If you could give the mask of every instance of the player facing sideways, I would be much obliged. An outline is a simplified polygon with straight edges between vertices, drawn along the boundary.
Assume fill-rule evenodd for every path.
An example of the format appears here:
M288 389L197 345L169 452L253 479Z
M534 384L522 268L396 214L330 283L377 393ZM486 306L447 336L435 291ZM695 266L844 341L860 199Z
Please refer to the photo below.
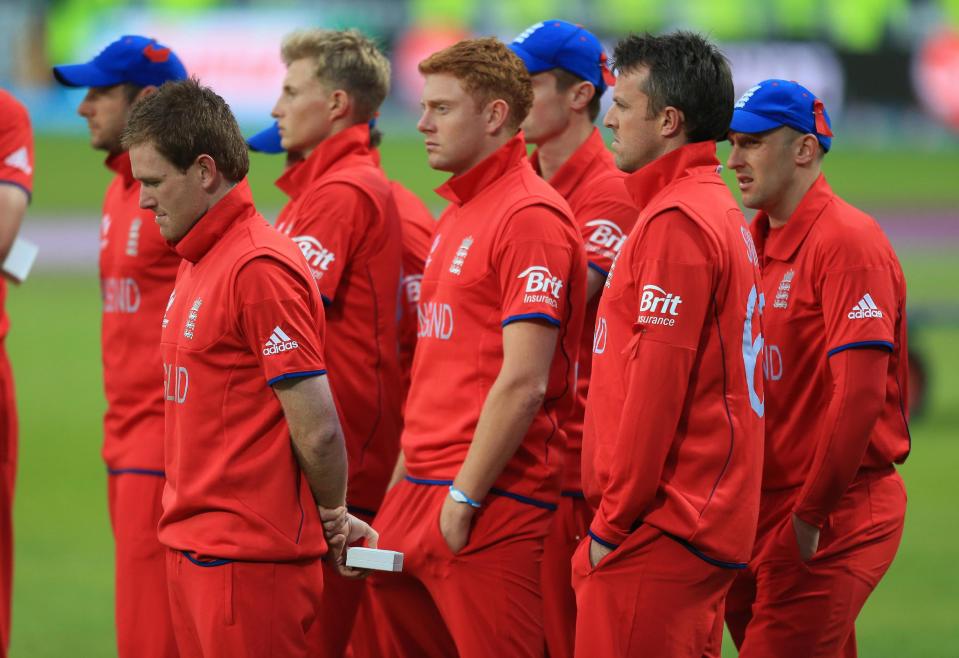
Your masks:
M88 88L77 111L87 122L92 148L106 152L106 166L115 173L105 195L101 222L99 267L102 298L101 340L104 386L107 403L102 454L108 470L108 502L115 544L115 618L119 658L177 655L165 587L165 552L156 535L164 479L163 442L164 429L162 375L159 347L160 325L181 258L169 248L154 224L152 213L139 208L140 185L132 175L129 155L119 141L134 103L153 93L166 81L185 79L186 71L175 53L152 38L127 35L110 44L88 63L53 67L54 76L63 86Z
M349 458L349 488L352 511L370 521L379 508L395 464L399 448L401 398L396 326L401 254L400 223L390 184L370 149L370 122L389 91L390 64L371 39L355 31L311 30L287 35L280 51L288 72L272 114L278 121L282 147L303 157L277 179L277 186L291 198L278 217L276 228L291 237L305 256L325 304L329 330L325 356L331 370L330 383L340 411ZM317 653L339 657L346 649L357 607L365 589L365 582L329 578L318 627Z
M5 275L0 271L0 658L6 657L9 644L10 634L13 551L13 532L12 515L18 451L18 430L14 383L11 366L5 350L5 340L10 324L5 309L6 286ZM0 88L0 263L4 262L14 243L32 195L34 156L33 137L29 115L25 107L10 93Z
M429 166L453 175L437 192L451 203L440 218L424 271L418 310L419 329L402 443L407 476L389 490L377 520L384 545L406 553L403 574L376 574L369 583L381 656L543 656L544 647L540 571L543 541L560 493L559 479L565 440L562 424L572 403L575 362L585 303L586 254L567 203L530 166L519 127L532 104L532 84L521 60L497 39L465 40L432 55L418 65L425 79L418 129L424 134Z
M165 462L167 476L158 536L167 550L168 593L181 656L313 656L306 635L315 622L323 583L320 559L327 551L321 514L335 526L345 524L345 536L332 537L333 558L344 572L343 540L367 537L375 544L375 534L365 523L345 514L346 452L323 360L324 316L322 300L300 251L289 239L273 230L255 210L246 177L249 157L237 123L223 99L193 80L167 84L135 106L123 135L123 145L129 148L134 176L141 184L140 205L154 213L161 233L183 259L162 322L161 346L166 407Z
M733 86L728 62L715 46L696 33L676 32L660 36L631 36L619 42L613 54L618 75L612 106L604 120L615 136L612 146L618 168L630 173L625 183L640 213L605 283L595 325L592 376L586 409L583 448L583 478L587 497L596 510L589 532L573 557L573 582L577 598L576 655L695 657L719 655L723 626L722 603L736 573L749 559L758 511L763 435L761 304L757 261L744 217L720 176L715 142L726 135L732 112Z
M572 657L576 614L575 598L570 581L570 562L573 552L586 533L592 514L582 492L580 461L583 417L590 375L592 334L601 289L616 254L639 214L622 181L626 175L617 168L594 123L600 112L600 96L616 81L606 64L607 56L600 41L583 27L553 19L532 25L508 46L522 59L531 76L534 97L531 110L521 126L526 141L537 146L530 159L534 169L568 201L586 246L588 260L586 313L579 351L575 407L564 427L568 439L562 483L562 496L544 545L542 585L545 635L549 655L554 658Z
M766 304L764 315L767 378L766 443L758 537L750 567L739 575L726 601L726 619L742 657L856 656L854 620L895 557L903 529L907 493L894 465L905 460L911 447L906 415L908 370L905 279L894 250L874 219L835 196L821 172L822 161L832 144L832 130L823 102L799 83L767 79L750 88L736 104L729 135L732 148L727 165L735 171L744 206L760 210L751 227L761 263Z

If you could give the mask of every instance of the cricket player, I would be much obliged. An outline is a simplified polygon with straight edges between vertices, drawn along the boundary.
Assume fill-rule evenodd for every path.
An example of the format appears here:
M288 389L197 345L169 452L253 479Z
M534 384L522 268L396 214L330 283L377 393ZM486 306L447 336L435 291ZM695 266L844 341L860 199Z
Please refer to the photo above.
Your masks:
M575 406L564 426L568 438L560 502L544 546L542 587L544 606L544 625L548 652L551 658L570 658L573 653L576 610L569 563L577 545L585 535L593 514L582 492L580 461L583 417L589 382L592 351L592 334L600 293L614 259L639 214L622 181L626 175L617 168L594 123L599 114L601 95L616 82L606 63L607 57L600 41L585 28L553 18L531 26L508 46L524 61L531 76L534 95L532 107L522 126L525 138L537 147L530 159L534 169L568 201L584 241L588 259L587 282L587 304L579 353Z
M288 35L280 51L287 70L282 92L273 109L284 148L302 156L276 182L290 198L277 220L277 229L290 236L304 254L326 306L330 329L325 354L331 370L330 381L342 419L350 465L349 488L353 512L371 520L379 508L399 452L401 394L397 344L397 310L401 257L401 228L390 184L371 151L369 124L389 91L390 64L372 40L355 31L311 30ZM323 634L316 649L325 656L342 656L348 643L356 609L365 589L365 582L329 578L320 619Z
M5 339L9 329L9 320L5 311L6 284L4 276L0 272L0 658L5 658L9 646L10 632L13 550L13 526L12 522L13 500L17 466L18 434L14 384L10 363L5 350ZM0 89L0 265L6 259L19 230L32 194L34 158L32 129L27 109L6 90Z
M558 501L565 434L562 425L572 404L576 355L583 321L586 271L585 250L567 203L530 167L520 127L532 103L532 86L523 62L497 39L464 40L427 58L418 65L425 79L418 129L424 134L429 166L453 175L437 192L451 203L438 222L423 274L418 313L418 337L402 442L406 477L390 489L376 521L385 547L405 552L403 574L377 574L369 582L382 656L542 656L544 651L540 573L543 542Z
M129 155L119 141L133 104L153 93L163 82L186 78L186 69L171 49L148 37L126 35L111 44L89 62L53 67L53 75L64 86L88 88L77 113L87 121L92 148L106 152L106 165L114 174L104 199L100 235L99 267L102 298L101 338L104 386L107 403L102 454L108 470L108 502L115 543L115 617L119 658L176 656L165 583L165 553L156 536L164 478L162 373L159 349L160 325L181 258L169 248L154 224L152 214L139 208L140 185L132 175Z
M832 144L832 128L823 101L797 82L771 79L752 86L736 104L729 135L732 147L727 166L735 171L744 206L760 210L750 226L762 267L767 371L766 444L758 538L749 569L740 574L727 600L726 619L742 657L856 656L854 622L866 600L893 561L901 539L906 503L905 488L893 464L903 463L911 447L906 415L908 371L905 279L894 250L874 219L833 194L820 168Z
M316 620L323 581L320 559L326 552L321 512L334 518L346 506L346 451L327 377L323 351L325 328L323 302L298 246L269 226L255 209L246 177L249 157L237 123L223 99L193 80L167 84L134 107L121 140L130 153L134 177L141 183L140 206L154 213L162 236L183 259L162 321L161 346L164 373L166 482L158 536L167 549L168 595L181 656L313 656L306 637ZM370 538L375 546L375 533L363 522L345 515L346 539ZM333 557L343 569L341 540Z
M607 279L597 314L583 444L583 477L586 495L596 511L588 532L572 560L578 611L575 655L690 657L720 655L723 601L736 573L747 565L758 515L763 433L761 293L756 254L742 213L720 176L715 141L726 134L732 113L733 87L729 64L715 46L694 33L677 32L660 36L630 36L617 44L614 55L618 76L612 106L604 120L615 136L612 146L617 166L630 174L625 183L640 213Z

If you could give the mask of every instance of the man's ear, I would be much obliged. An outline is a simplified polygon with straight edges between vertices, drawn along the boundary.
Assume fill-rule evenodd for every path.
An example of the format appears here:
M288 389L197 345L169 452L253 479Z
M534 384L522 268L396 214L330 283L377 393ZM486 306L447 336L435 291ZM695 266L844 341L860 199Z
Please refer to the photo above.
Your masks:
M668 106L662 111L661 124L661 136L668 138L678 137L685 129L685 118L683 112L674 106Z
M591 82L583 81L572 86L568 91L571 108L577 111L585 109L596 94L596 88Z
M502 129L509 119L510 109L506 101L502 99L494 99L486 105L483 111L483 119L485 123L487 134L492 135L497 133Z
M353 107L353 99L345 90L339 89L335 89L330 95L328 106L330 114L330 121L335 121L342 118L347 117L352 113Z
M215 161L210 155L202 154L197 157L194 164L197 166L201 185L206 192L212 192L218 184L218 169Z
M818 139L813 134L805 134L795 143L794 159L795 163L800 166L807 166L818 159L820 149Z

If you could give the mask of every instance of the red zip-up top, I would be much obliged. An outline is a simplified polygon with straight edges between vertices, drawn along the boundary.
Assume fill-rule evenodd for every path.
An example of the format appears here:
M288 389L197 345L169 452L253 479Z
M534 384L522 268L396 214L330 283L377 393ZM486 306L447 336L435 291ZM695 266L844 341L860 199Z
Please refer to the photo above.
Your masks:
M165 460L166 478L158 539L169 547L195 554L198 560L290 561L321 556L326 548L319 516L307 481L293 453L290 432L272 385L283 379L326 374L323 358L324 310L318 290L297 246L271 228L255 210L248 184L244 179L208 212L174 248L184 258L164 317L161 342L166 408Z
M875 220L837 197L821 175L809 190L783 228L770 231L768 215L760 211L750 226L761 258L766 301L765 318L767 388L766 443L763 490L780 490L806 485L795 511L805 519L819 526L842 495L856 471L883 468L905 461L911 447L906 419L908 367L907 355L906 284L895 252ZM839 441L822 455L826 458L814 464L813 455L830 428L823 425L834 387L829 358L847 349L869 347L889 350L885 404L865 450Z
M411 371L417 336L417 315L416 310L419 299L422 276L425 263L433 237L436 222L429 210L419 197L396 181L391 181L394 196L399 214L402 232L402 262L401 295L398 326L399 350L404 402L409 388Z
M556 503L565 445L563 425L572 405L575 363L585 303L586 254L567 203L529 166L523 136L518 135L466 173L454 177L436 191L451 203L438 222L424 272L418 310L419 330L402 442L409 479L434 484L452 481L464 461L486 397L501 368L503 359L502 328L513 321L543 320L560 328L543 406L535 416L524 439L491 491L550 508Z
M589 530L593 539L609 546L619 545L640 522L656 527L711 563L727 568L741 568L749 558L757 524L762 462L763 423L762 354L760 283L756 252L742 213L719 175L714 142L690 144L669 153L627 177L626 185L637 206L643 209L608 277L599 308L593 346L593 374L586 408L583 459L585 493L597 512Z
M104 424L103 458L112 473L140 473L163 476L164 402L162 392L162 372L159 347L161 322L181 260L162 238L151 211L139 208L140 184L133 178L129 154L122 152L107 159L106 164L115 174L104 199L99 262L102 305L101 344L104 386L107 403Z
M612 154L607 149L598 129L594 129L590 136L548 182L568 201L585 243L589 267L606 277L615 258L636 220L638 212L624 185L625 173L616 168ZM591 372L592 352L592 329L595 324L600 294L587 301L577 369L577 384L574 408L564 428L567 434L567 455L562 486L565 494L577 494L581 492L581 450L584 414ZM539 173L538 150L529 158L535 170Z
M401 400L399 359L397 345L397 311L402 245L399 218L391 187L369 146L369 127L365 124L350 127L321 143L305 160L289 168L276 183L291 199L278 218L276 228L292 237L305 256L327 308L326 315L330 328L325 357L331 369L330 382L339 411L348 450L350 501L356 511L371 514L378 509L398 454L401 429Z
M25 107L7 91L0 89L0 184L14 185L23 189L30 198L32 194L34 155L33 139L29 115ZM4 339L9 329L9 319L5 310L6 284L4 277L0 274L0 343Z

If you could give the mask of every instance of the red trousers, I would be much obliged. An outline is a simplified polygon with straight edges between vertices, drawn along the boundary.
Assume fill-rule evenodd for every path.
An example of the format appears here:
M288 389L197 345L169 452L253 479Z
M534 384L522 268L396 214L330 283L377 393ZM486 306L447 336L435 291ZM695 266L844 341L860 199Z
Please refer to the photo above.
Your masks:
M177 653L167 593L166 560L167 549L157 539L157 527L162 510L161 501L165 480L162 475L121 470L111 472L108 479L108 502L115 543L115 618L119 658L156 658L177 657Z
M547 652L550 658L572 658L576 625L576 599L571 583L571 559L582 539L586 534L593 515L592 510L584 498L563 495L552 520L544 544L541 587L544 610L544 624Z
M583 540L574 555L572 565L578 612L576 630L575 655L581 658L598 656L676 658L718 657L721 651L723 620L723 600L737 572L714 566L692 553L687 547L650 526L642 525L594 568L589 563L589 536Z
M818 551L808 563L800 558L791 517L798 489L763 494L758 541L750 567L738 577L727 598L726 619L741 658L754 658L773 655L787 658L856 657L854 629L856 619L866 600L892 563L901 539L905 514L906 494L902 480L893 468L883 471L872 471L856 478L822 528Z
M374 525L380 534L379 547L404 552L404 571L398 574L376 573L368 579L372 626L354 630L375 637L379 658L438 658L458 655L462 658L486 658L497 656L542 658L545 648L542 621L543 610L540 589L542 552L551 512L533 504L491 494L475 517L468 544L454 555L439 531L439 513L449 487L415 484L404 480L389 490Z
M2 339L0 339L0 658L6 657L9 646L11 623L12 568L13 562L13 526L12 517L15 481L17 465L17 433L18 429L13 379L11 367L5 351Z
M319 559L289 563L215 561L201 565L180 551L167 550L168 590L176 639L181 658L305 658L312 655L306 638L316 618L322 587L322 572Z

